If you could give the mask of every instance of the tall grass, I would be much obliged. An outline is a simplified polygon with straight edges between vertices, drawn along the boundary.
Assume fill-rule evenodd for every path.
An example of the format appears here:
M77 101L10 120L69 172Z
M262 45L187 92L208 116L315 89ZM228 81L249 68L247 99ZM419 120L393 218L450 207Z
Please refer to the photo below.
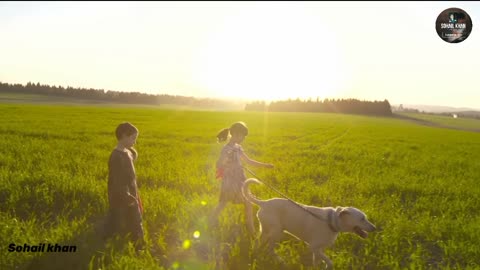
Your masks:
M337 269L478 269L480 254L479 210L480 200L479 176L480 172L480 133L421 126L395 119L328 114L183 111L146 108L83 107L6 104L0 106L0 253L0 269L277 269L279 265L255 247L254 240L248 237L245 226L242 206L231 205L222 212L218 229L209 228L206 221L218 200L220 183L215 178L215 162L222 146L214 140L219 130L238 120L246 121L250 131L243 145L247 154L257 160L274 163L274 170L252 168L259 177L299 202L321 206L354 206L364 211L379 230L364 240L352 234L341 234L333 248L326 251ZM140 155L135 165L144 208L144 224L148 249L137 255L131 245L119 239L104 243L100 238L103 219L107 210L107 160L116 143L114 132L116 125L127 120L140 129L136 147ZM281 244L276 251L285 259L288 269L311 269L308 248L302 242L292 239ZM19 253L7 251L9 243L19 244L60 243L77 246L77 253ZM253 186L252 192L263 199L279 196L265 187Z

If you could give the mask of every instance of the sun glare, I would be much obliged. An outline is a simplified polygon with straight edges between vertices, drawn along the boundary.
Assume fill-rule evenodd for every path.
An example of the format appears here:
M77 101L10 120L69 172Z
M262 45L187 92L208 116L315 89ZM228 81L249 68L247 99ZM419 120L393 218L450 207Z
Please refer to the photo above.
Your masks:
M195 74L197 80L202 86L223 97L234 97L252 99L274 100L291 98L324 97L333 95L342 87L346 77L338 46L335 42L334 30L329 28L325 23L323 28L318 28L320 18L304 11L297 10L286 5L273 8L270 4L269 8L259 8L244 10L248 15L238 13L234 16L227 17L227 21L222 23L220 28L210 37L207 44L202 51ZM240 20L241 16L249 20Z

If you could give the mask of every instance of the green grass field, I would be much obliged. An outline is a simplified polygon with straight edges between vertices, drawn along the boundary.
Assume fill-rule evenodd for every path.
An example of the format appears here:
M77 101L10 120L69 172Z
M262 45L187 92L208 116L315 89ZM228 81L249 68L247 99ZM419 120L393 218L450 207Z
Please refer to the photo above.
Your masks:
M401 115L420 120L420 121L424 121L425 124L435 125L444 127L448 128L468 130L473 131L480 132L480 120L471 118L455 118L446 116L438 115L434 115L415 113L398 113Z
M279 265L254 249L254 243L247 235L241 206L229 205L221 216L219 229L209 229L206 222L218 199L220 183L215 178L215 162L222 146L215 138L218 131L236 121L245 121L250 129L243 146L248 155L257 160L274 164L276 169L253 169L259 177L300 203L322 206L353 206L364 211L379 230L364 240L353 234L340 234L333 248L326 250L336 269L480 269L480 210L480 133L424 126L403 120L335 114L291 113L219 112L120 107L0 104L0 269L216 269L279 269ZM131 247L120 240L103 243L98 236L98 230L107 211L107 164L109 155L116 144L114 129L123 121L131 122L140 129L136 148L139 153L136 170L144 207L144 224L148 250L137 255ZM287 269L312 269L307 245L295 240L288 240L276 250L287 262ZM8 252L10 243L35 245L39 243L55 243L78 246L76 253L26 253ZM252 192L260 198L279 197L264 186L252 186Z

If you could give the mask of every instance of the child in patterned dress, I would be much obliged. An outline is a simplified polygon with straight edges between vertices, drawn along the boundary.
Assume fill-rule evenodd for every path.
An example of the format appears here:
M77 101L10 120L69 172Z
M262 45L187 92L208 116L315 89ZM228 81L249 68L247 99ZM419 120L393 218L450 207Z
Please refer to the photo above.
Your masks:
M256 161L250 158L245 154L241 145L244 139L248 134L248 129L245 123L241 122L236 122L229 128L223 129L217 136L219 142L226 141L230 133L231 135L230 140L223 148L216 164L217 170L217 178L222 178L219 203L210 217L210 223L215 225L218 221L218 217L228 202L235 204L245 204L245 217L248 231L253 235L255 231L254 226L254 221L252 204L245 200L241 190L243 183L246 179L246 176L242 166L241 160L245 161L247 164L258 167L274 168L273 165Z

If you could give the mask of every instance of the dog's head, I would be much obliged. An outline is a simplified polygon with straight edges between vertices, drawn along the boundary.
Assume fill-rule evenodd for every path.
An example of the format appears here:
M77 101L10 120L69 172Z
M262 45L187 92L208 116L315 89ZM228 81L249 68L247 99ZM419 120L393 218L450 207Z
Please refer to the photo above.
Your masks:
M340 207L336 209L339 211L339 217L341 225L344 231L354 233L358 235L363 238L367 237L369 232L376 230L376 227L369 221L364 213L358 209L351 207Z

